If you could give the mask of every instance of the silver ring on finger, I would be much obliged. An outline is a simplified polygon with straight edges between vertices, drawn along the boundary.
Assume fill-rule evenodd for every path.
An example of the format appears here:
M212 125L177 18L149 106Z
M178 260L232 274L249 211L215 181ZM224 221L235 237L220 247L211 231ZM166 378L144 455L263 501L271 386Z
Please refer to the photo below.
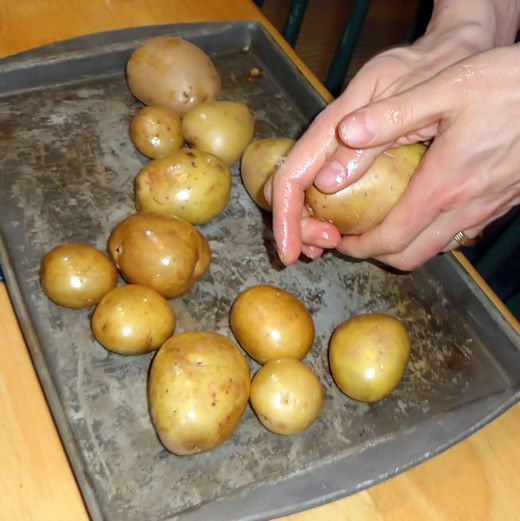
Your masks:
M478 237L474 238L469 238L463 231L459 231L453 238L459 245L467 247L471 247L476 245L478 241Z

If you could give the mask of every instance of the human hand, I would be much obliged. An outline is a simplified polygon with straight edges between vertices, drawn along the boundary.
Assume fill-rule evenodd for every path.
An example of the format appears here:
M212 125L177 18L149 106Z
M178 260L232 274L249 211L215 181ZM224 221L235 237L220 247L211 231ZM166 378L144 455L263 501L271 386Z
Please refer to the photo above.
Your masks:
M374 258L400 269L409 270L417 268L434 255L457 246L453 238L460 230L470 238L475 237L491 222L520 202L520 93L518 87L520 80L520 47L516 45L496 49L475 55L446 69L434 77L400 94L375 102L349 115L340 125L340 132L346 144L354 148L369 149L388 143L404 143L416 140L417 136L434 139L403 196L380 225L362 235L342 238L336 247L341 252L358 258Z
M344 93L336 100L323 110L295 145L284 164L266 187L266 197L273 205L273 227L280 257L286 265L296 261L301 253L311 258L319 257L325 249L336 248L341 240L340 234L333 225L309 217L304 207L304 190L313 184L326 193L333 193L353 182L364 174L374 160L390 143L383 143L375 147L362 148L347 146L338 132L338 123L351 112L371 102L402 92L419 84L447 66L475 52L485 45L474 33L474 29L460 29L456 30L434 31L421 39L413 46L391 49L369 61L352 80ZM424 135L410 136L418 142Z

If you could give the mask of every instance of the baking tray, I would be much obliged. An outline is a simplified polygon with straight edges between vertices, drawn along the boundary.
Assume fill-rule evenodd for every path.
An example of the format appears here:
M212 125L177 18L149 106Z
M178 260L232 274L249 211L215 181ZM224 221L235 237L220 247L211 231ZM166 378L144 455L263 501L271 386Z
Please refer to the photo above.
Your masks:
M268 519L318 505L361 490L429 458L472 433L519 400L520 353L518 335L450 253L438 257L414 273L402 274L330 253L317 260L284 268L277 259L268 215L256 208L242 187L236 164L233 168L232 198L224 214L200 228L212 247L213 259L209 274L186 295L170 302L178 315L178 331L205 328L231 336L227 315L234 296L245 287L258 283L276 284L298 295L312 312L316 326L316 342L306 361L318 374L324 389L324 405L320 417L306 432L290 437L272 434L262 427L249 407L232 438L213 452L187 457L174 456L162 447L149 420L146 399L146 376L153 354L133 358L110 353L94 341L88 325L92 309L74 310L57 307L42 294L37 277L41 258L51 247L66 241L84 241L103 249L112 227L133 211L133 179L146 160L133 147L128 136L128 121L140 106L126 88L124 70L130 51L153 35L170 34L185 37L208 51L223 77L223 97L248 103L256 118L256 138L279 135L297 137L324 105L324 101L261 25L254 23L210 23L155 26L96 34L47 46L0 61L0 192L1 260L10 294L35 365L92 520L241 520ZM404 321L412 337L411 361L400 387L385 400L369 405L349 400L333 384L327 364L327 342L336 324L355 314L375 311L390 313ZM253 68L261 68L261 76L250 74Z

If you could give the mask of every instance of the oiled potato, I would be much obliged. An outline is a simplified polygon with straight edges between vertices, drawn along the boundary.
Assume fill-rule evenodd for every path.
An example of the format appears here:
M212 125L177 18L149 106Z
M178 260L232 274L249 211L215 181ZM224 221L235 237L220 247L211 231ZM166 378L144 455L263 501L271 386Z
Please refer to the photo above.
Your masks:
M178 334L167 340L160 348L154 358L149 375L149 405L153 423L161 441L168 450L178 455L189 455L212 450L226 441L233 433L246 407L250 394L251 381L249 368L245 357L237 346L228 338L220 334L207 331L195 331Z
M380 400L392 392L401 380L408 363L410 352L410 340L407 330L400 320L390 315L378 313L368 313L351 318L338 326L332 334L329 345L329 359L332 376L339 388L348 396L359 401L372 402Z
M219 158L208 152L185 148L176 151L165 157L153 160L143 167L136 177L135 184L136 208L142 211L154 211L178 216L193 224L202 224L218 216L225 208L230 198L231 182L231 174L228 166Z
M40 281L45 294L56 303L64 307L75 308L87 307L96 304L109 291L117 285L118 277L116 268L106 255L93 246L83 243L64 243L53 248L43 257L40 268Z
M108 240L108 251L120 273L129 283L140 284L151 287L168 299L182 295L190 289L209 269L211 253L207 240L193 225L177 217L153 212L138 212L127 217L115 226Z
M144 155L153 159L166 156L172 152L181 148L184 144L184 139L181 128L181 118L177 113L168 108L155 105L149 105L139 110L134 116L131 121L129 130L131 139L136 148Z
M287 357L303 359L312 347L315 332L313 320L309 312L302 302L292 294L280 288L270 285L255 285L244 290L238 294L232 305L230 313L230 325L235 338L247 353L260 364L264 364L270 360Z
M301 432L308 428L318 417L323 401L323 391L318 378L312 370L300 360L287 358L283 359L272 360L260 368L254 376L252 381L250 403L260 421L267 429L278 434L289 435Z
M211 59L202 49L190 42L181 38L167 35L163 35L152 38L134 50L127 63L127 80L130 90L134 96L146 105L154 104L170 108L182 117L192 108L201 102L218 98L221 91L221 78Z
M107 349L120 354L133 355L144 354L157 349L174 333L176 322L176 316L168 301L156 291L149 287L136 284L130 284L115 288L105 294L96 307L91 318L91 329L97 341Z
M244 151L241 161L241 175L244 186L248 193L255 203L263 209L269 211L271 210L271 206L266 199L264 193L264 188L267 181L276 171L280 167L289 151L295 143L295 140L287 137L276 137L261 139L251 142Z
M380 223L399 199L405 190L426 149L423 144L412 144L389 149L376 159L370 169L356 182L333 194L326 194L317 189L314 185L306 190L305 203L310 214L315 217L332 223L337 227L341 234L348 235L364 233Z
M199 104L185 115L182 122L182 131L186 140L192 147L209 152L219 157L229 165L238 161L245 149L252 139L254 134L254 118L249 108L242 103L230 101L208 101Z

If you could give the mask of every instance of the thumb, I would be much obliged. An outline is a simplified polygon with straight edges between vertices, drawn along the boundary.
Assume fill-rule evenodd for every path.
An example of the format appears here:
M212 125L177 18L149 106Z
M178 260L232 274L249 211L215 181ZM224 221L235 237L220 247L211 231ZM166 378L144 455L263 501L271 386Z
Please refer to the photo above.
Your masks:
M443 117L445 99L440 97L436 99L432 94L432 87L427 85L427 82L398 95L371 103L355 111L344 118L338 126L338 134L342 141L351 148L368 148L393 143L402 138L411 137L422 139L428 139L432 137L432 131Z

